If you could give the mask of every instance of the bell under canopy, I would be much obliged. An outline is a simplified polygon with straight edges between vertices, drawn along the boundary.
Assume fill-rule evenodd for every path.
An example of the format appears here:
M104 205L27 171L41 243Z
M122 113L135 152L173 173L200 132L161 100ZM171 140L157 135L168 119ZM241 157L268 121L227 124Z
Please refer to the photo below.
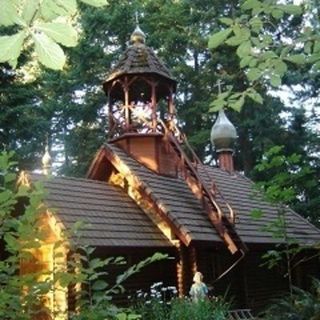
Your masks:
M130 37L130 44L109 74L103 86L108 97L109 113L109 128L108 135L111 140L117 139L122 136L127 134L136 135L155 133L162 134L164 130L163 125L170 126L175 116L174 96L176 89L176 82L167 67L157 56L152 49L145 44L146 36L138 24Z

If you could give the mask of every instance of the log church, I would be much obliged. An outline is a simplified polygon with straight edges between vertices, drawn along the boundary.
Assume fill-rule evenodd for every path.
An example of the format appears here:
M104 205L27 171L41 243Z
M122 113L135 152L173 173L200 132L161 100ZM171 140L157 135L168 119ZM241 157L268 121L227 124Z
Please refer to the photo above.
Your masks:
M137 262L155 252L167 253L171 258L151 265L126 283L127 292L150 287L152 283L162 281L165 285L176 286L180 296L187 295L195 272L201 271L207 284L213 286L216 295L223 294L227 289L237 307L258 310L264 307L269 299L278 297L288 290L288 282L278 268L271 270L261 266L261 255L282 241L265 230L265 226L278 218L279 211L277 207L265 201L262 195L254 191L252 181L233 169L233 144L237 136L236 130L222 109L211 131L211 139L218 156L217 167L204 165L196 155L183 132L179 129L174 100L177 83L166 66L146 43L146 36L138 25L131 36L130 42L122 57L107 76L103 86L108 101L109 117L108 140L97 151L85 178L56 177L46 180L43 175L28 173L27 178L31 184L42 179L47 190L46 205L53 210L48 211L44 220L48 225L48 243L43 256L49 266L54 243L59 237L61 230L70 228L77 221L85 222L81 241L96 248L96 254L101 257L124 256L129 264ZM305 255L312 254L312 246L320 240L320 231L300 215L287 208L285 215L288 235L311 249L305 249ZM319 274L319 263L316 258L298 266L294 271L294 283L304 289L309 283L311 275ZM253 219L251 212L258 209L263 213L260 219ZM68 291L58 299L68 301Z

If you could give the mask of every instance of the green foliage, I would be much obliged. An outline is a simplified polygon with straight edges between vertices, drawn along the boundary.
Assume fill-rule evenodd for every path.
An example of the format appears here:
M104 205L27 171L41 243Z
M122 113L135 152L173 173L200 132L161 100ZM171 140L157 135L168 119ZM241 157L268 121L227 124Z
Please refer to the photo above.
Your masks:
M75 46L78 41L78 30L74 25L76 24L77 4L76 0L19 0L15 1L7 0L1 0L0 5L2 9L0 16L0 26L11 27L14 31L17 27L20 31L12 35L0 36L0 62L8 62L12 67L16 67L18 59L22 51L34 44L35 53L40 62L45 66L51 69L58 70L62 70L65 64L66 58L64 52L59 44L69 47ZM107 4L106 0L83 0L81 1L92 6L99 7L103 6Z
M294 287L294 294L290 297L285 297L276 301L261 315L263 319L268 320L286 320L290 319L295 320L316 320L320 318L320 284L319 280L315 279L313 281L313 286L311 292L305 291Z
M6 61L14 63L15 61L18 57L19 56L22 49L22 45L26 35L27 34L23 31L20 32L12 36L4 36L0 37L0 62L6 62Z
M49 277L44 271L36 271L25 274L19 274L20 264L34 259L30 250L39 248L44 238L44 232L40 227L38 223L38 216L45 209L42 205L42 198L43 190L41 184L35 184L33 189L22 185L16 191L15 182L16 178L15 171L16 162L12 160L14 155L11 151L10 153L2 152L0 155L0 241L2 245L0 269L0 317L3 319L30 319L30 317L40 313L46 313L48 310L41 308L43 296L52 289L52 282L49 281ZM29 200L25 206L25 213L19 216L15 214L14 209L18 202L26 198ZM24 299L22 304L21 302L22 296Z
M209 38L208 47L211 49L213 49L217 47L229 36L232 31L232 29L230 28L223 30L213 35Z
M190 319L203 320L228 320L228 312L230 309L230 304L220 299L209 301L211 300L203 300L196 303L193 303L184 299L177 299L172 302L171 316L169 320L186 320Z
M141 315L142 319L149 320L187 320L191 319L196 320L226 320L230 306L224 299L220 298L202 300L197 302L196 303L187 298L179 298L176 296L177 290L173 287L164 287L161 282L152 285L148 294L141 291L137 291L137 296L134 305L134 309Z
M113 264L119 265L126 263L122 257L103 259L93 256L94 248L79 245L78 241L81 234L82 223L78 222L73 228L66 233L65 238L55 242L53 248L53 268L42 268L43 262L37 259L37 250L46 245L47 229L40 221L47 208L43 205L45 192L41 183L37 182L30 186L21 183L16 190L16 180L15 167L17 163L13 161L14 153L1 152L0 157L0 243L4 245L0 252L1 256L0 269L0 319L17 319L26 320L36 316L44 316L50 313L43 302L47 294L55 295L55 291L65 289L73 285L80 285L81 289L77 293L75 297L77 305L81 310L81 315L77 312L70 314L70 319L93 319L97 320L110 319L140 319L137 314L129 310L116 308L111 302L112 296L125 290L123 284L129 277L135 274L151 263L167 258L166 254L156 253L152 256L128 268L128 270L118 276L114 284L109 284L106 280L108 273L108 267ZM59 260L63 255L61 250L67 243L70 250L67 267L64 260ZM18 203L24 204L24 212L15 212L15 208ZM64 315L65 310L54 309L54 316ZM24 265L31 264L36 267L31 270L25 272ZM56 287L59 282L60 288Z
M319 39L319 35L317 31L305 26L313 9L308 6L299 6L291 4L280 4L276 1L267 1L249 0L243 2L236 13L233 10L232 17L226 17L220 20L221 23L229 28L218 31L209 37L208 47L212 50L217 50L221 46L226 46L230 48L229 52L233 54L237 57L239 67L243 76L248 84L248 88L254 89L269 84L276 89L282 84L282 80L285 76L289 68L296 68L307 64L311 70L318 65L320 56L315 49ZM242 89L242 91L231 91L228 98L220 106L220 108L227 106L237 111L241 110L243 103L244 91L248 89ZM285 30L291 29L291 25L295 27L295 32L288 35L290 41L286 41ZM300 19L301 26L297 28L296 22ZM234 102L235 94L238 101ZM247 95L251 98L256 101L253 96ZM262 97L259 98L262 104Z
M111 284L106 281L108 274L107 267L111 265L118 265L125 264L125 260L122 257L102 259L93 256L94 248L83 246L77 246L78 250L71 258L69 263L72 270L78 270L76 278L71 280L71 282L76 281L81 283L81 289L77 294L75 298L77 302L77 308L80 308L81 313L75 312L70 314L70 319L77 320L84 320L89 318L94 320L111 319L140 319L138 314L130 310L121 309L117 308L111 304L111 300L114 295L125 292L123 284L128 278L142 270L143 268L152 263L161 260L166 259L167 255L156 253L150 257L130 267L124 272L118 276L114 284Z
M281 264L286 261L286 271L285 276L288 277L290 291L292 292L292 271L299 262L296 262L297 255L302 251L303 247L295 238L289 235L288 230L288 223L287 214L289 210L286 205L291 205L300 197L299 188L302 182L313 172L311 168L301 163L301 156L294 154L287 156L284 153L283 146L275 146L265 153L261 161L256 167L257 172L264 172L269 180L257 182L257 187L261 189L267 201L272 203L278 207L278 218L266 224L262 231L270 233L277 242L275 249L269 250L262 256L265 265L270 269ZM256 210L251 213L253 218L262 218L263 212ZM315 182L314 187L317 185Z
M258 187L261 187L268 201L275 203L282 203L287 205L291 205L298 201L301 195L302 197L300 188L303 183L312 176L314 172L311 166L303 163L302 156L294 153L288 156L285 155L284 150L284 146L275 146L265 153L260 163L256 166L255 170L263 176L268 177L268 180L258 182ZM313 181L310 185L312 187L317 187L317 182Z
M217 99L213 101L210 105L210 112L214 112L219 111L224 105L225 107L229 106L234 110L238 112L240 112L245 102L245 99L248 97L258 104L262 104L263 103L263 99L261 95L253 88L249 88L244 91L240 93L233 93L232 91L232 87L229 87L229 90L219 94L217 97Z

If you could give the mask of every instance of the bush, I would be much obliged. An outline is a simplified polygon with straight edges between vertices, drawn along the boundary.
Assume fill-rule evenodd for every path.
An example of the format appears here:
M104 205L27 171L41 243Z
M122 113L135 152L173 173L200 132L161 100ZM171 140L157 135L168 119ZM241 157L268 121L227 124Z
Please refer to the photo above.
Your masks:
M320 281L314 278L311 292L306 291L296 288L294 288L292 297L288 296L275 302L264 312L262 316L264 320L320 320Z
M191 319L196 320L223 320L227 319L227 315L229 308L229 304L221 299L209 300L210 299L200 301L195 303L185 298L180 299L175 299L172 303L170 315L169 320L187 320Z
M161 283L156 283L151 287L149 292L138 291L135 303L134 304L134 310L141 315L143 320L223 320L227 319L227 315L230 305L221 298L203 300L196 303L191 301L189 298L177 298L177 290L173 287L163 287Z
M166 254L156 253L152 256L130 267L124 272L118 275L114 284L110 285L105 281L110 264L123 264L123 257L100 259L93 256L95 249L87 246L80 246L77 241L82 223L78 222L71 230L53 244L52 255L52 267L43 267L42 255L39 255L40 250L46 243L46 230L41 223L43 214L48 209L44 204L45 191L42 184L38 182L31 185L20 176L21 183L16 186L17 175L16 162L13 161L14 153L0 152L0 304L0 320L28 320L41 317L46 318L53 312L54 318L66 316L66 309L54 304L54 311L49 308L49 297L54 297L59 291L63 293L70 286L78 286L82 290L76 290L75 298L76 304L74 312L69 312L68 318L72 320L132 320L141 318L129 309L120 309L111 304L112 297L116 294L124 291L123 283L131 276L135 274L151 263L167 258ZM64 260L59 262L67 241L69 250L67 266ZM24 205L24 210L17 215L15 209L20 200L20 206ZM25 269L20 267L25 265Z

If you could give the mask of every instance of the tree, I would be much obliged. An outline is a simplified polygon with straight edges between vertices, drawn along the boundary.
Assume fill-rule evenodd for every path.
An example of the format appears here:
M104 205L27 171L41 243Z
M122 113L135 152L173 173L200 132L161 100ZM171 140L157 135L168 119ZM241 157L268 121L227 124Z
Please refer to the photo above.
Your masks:
M289 68L306 64L310 64L310 72L316 72L320 66L319 47L319 36L316 31L308 26L309 19L308 15L310 8L289 4L279 4L275 1L248 0L241 3L240 7L232 17L223 16L219 21L226 27L210 36L208 44L209 48L213 50L222 45L235 48L239 63L239 69L248 84L247 88L235 91L231 88L227 91L220 94L213 104L213 111L226 105L239 111L247 98L262 104L262 98L258 91L261 86L270 85L275 88L280 86L283 78ZM295 33L287 33L293 25ZM291 41L287 41L287 34Z
M304 202L308 187L320 189L317 179L314 179L313 170L308 164L303 163L301 155L293 154L286 156L283 152L283 147L276 146L272 148L266 153L261 161L256 167L256 171L260 173L260 180L256 185L263 193L267 201L274 204L278 209L278 219L267 224L263 230L271 233L273 237L279 240L279 244L276 245L276 250L270 250L262 256L266 261L266 265L271 268L286 260L286 276L288 280L291 295L293 295L293 290L292 273L295 267L305 260L297 260L297 257L303 248L303 244L300 243L294 238L289 235L287 229L288 222L286 217L290 206L292 209L298 203ZM253 218L259 218L263 215L263 211L255 211L251 214ZM303 212L306 218L313 218L307 215L308 212ZM319 222L318 216L314 222Z
M77 305L82 310L80 314L75 311L70 313L72 319L91 319L117 319L126 315L126 311L111 305L111 297L124 290L123 283L131 276L135 274L151 263L167 258L165 254L157 253L135 265L130 266L124 273L118 275L116 282L112 285L108 284L104 278L108 273L108 267L112 264L121 264L125 262L122 257L102 259L92 256L94 248L80 244L78 240L81 232L81 221L77 222L61 239L57 239L53 244L52 264L43 260L44 252L39 256L42 247L47 245L48 226L42 224L42 217L47 209L44 201L45 191L40 181L29 185L22 179L16 189L16 164L13 160L13 153L1 152L0 157L0 253L1 258L0 267L0 315L2 319L10 320L17 319L26 320L40 315L44 317L52 312L47 303L46 297L56 294L59 290L63 291L67 290L68 286L80 285L81 289L75 297ZM58 317L65 314L68 310L53 306L54 316ZM67 247L68 253L68 261L61 260ZM131 313L131 319L138 319L137 315ZM22 211L17 211L16 207L20 207Z
M9 34L0 37L0 62L8 62L14 69L18 63L18 59L22 51L27 47L34 46L34 51L41 64L51 69L60 70L65 66L66 58L60 44L67 47L72 47L76 45L78 40L78 30L73 26L76 22L76 16L78 12L77 4L76 0L47 0L43 1L37 0L1 0L1 5L2 9L0 17L0 26L10 27ZM100 7L107 4L106 0L80 0L95 7Z

